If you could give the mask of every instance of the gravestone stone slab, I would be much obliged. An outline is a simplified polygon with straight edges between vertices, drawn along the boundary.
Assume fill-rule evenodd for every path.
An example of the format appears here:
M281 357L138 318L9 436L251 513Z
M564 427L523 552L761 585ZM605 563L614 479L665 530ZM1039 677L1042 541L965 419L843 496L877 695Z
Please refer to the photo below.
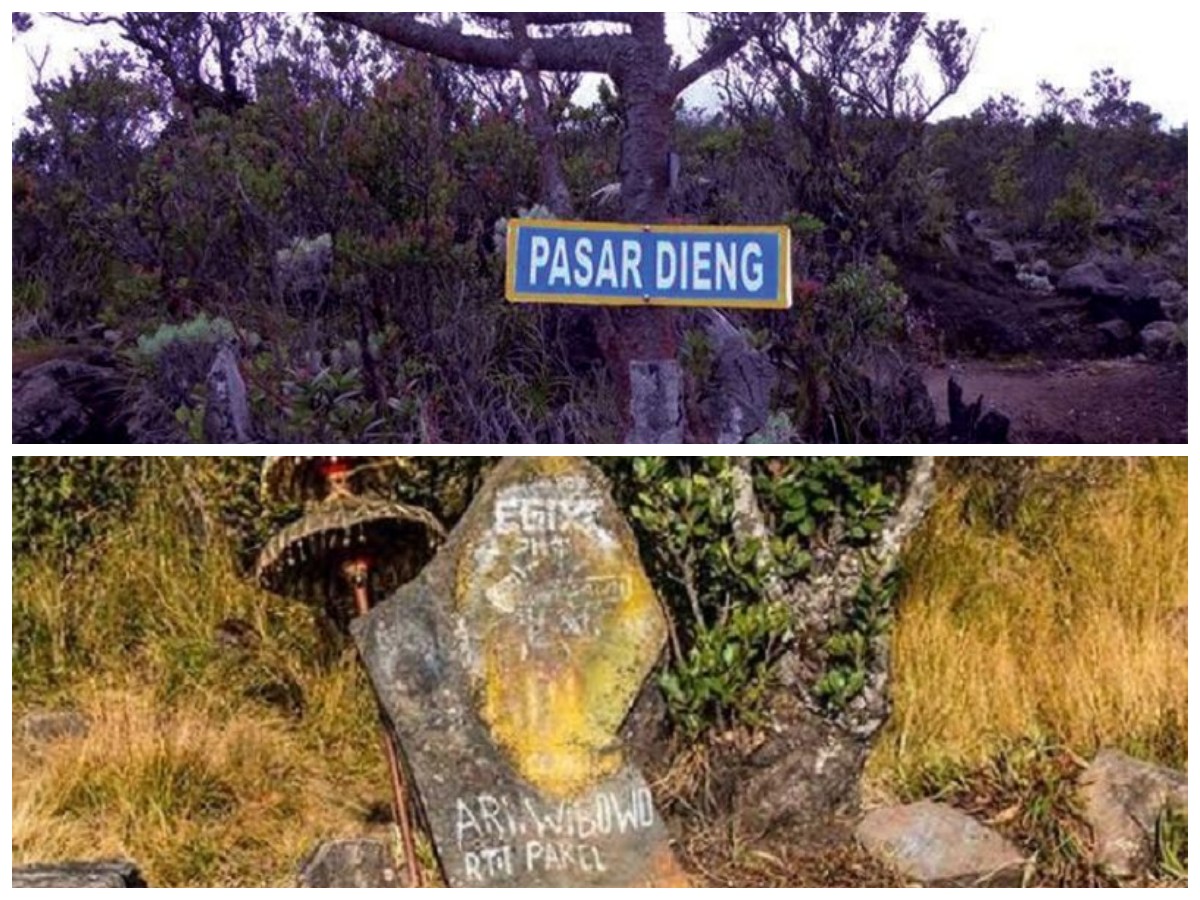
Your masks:
M643 777L627 759L617 733L636 695L657 660L666 637L665 618L639 560L632 533L612 500L602 473L576 457L507 459L494 469L440 554L420 576L351 626L376 691L409 762L446 879L451 886L643 886L687 884Z

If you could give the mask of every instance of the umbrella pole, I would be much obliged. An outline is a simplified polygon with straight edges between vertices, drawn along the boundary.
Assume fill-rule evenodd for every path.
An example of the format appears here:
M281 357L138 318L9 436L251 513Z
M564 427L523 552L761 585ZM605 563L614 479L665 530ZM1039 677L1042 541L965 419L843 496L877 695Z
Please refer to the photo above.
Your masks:
M393 801L393 811L400 831L410 887L423 887L423 880L416 854L413 827L407 800L408 792L394 739L380 710L380 737L388 764ZM368 566L363 562L351 566L351 581L353 586L356 614L361 616L371 608L367 583Z

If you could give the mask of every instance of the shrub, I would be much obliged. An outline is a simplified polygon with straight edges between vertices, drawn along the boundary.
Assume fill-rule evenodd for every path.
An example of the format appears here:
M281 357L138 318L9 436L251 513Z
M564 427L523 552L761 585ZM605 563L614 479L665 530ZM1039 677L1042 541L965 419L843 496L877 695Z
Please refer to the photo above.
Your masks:
M1100 211L1099 201L1082 173L1074 172L1068 179L1065 191L1051 204L1046 220L1049 226L1064 240L1080 245L1089 238L1095 227Z

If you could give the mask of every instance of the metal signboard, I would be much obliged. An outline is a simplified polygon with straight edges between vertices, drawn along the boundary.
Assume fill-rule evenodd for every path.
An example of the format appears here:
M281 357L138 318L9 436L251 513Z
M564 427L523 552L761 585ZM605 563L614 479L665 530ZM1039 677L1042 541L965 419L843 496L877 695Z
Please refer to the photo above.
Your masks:
M790 232L786 226L735 226L639 225L548 220L514 219L508 221L507 244L506 298L513 302L603 305L706 306L747 309L787 309L791 302Z

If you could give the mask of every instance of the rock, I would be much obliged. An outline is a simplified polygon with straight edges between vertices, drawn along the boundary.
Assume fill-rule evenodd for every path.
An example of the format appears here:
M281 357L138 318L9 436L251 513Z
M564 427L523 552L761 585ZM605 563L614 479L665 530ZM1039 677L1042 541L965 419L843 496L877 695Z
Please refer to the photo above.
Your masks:
M442 550L419 576L350 626L379 701L408 760L441 866L450 886L616 887L686 884L645 780L630 760L618 735L634 700L656 663L666 638L666 619L641 564L635 537L610 495L606 478L587 461L576 457L507 458L492 470Z
M1058 289L1063 292L1123 301L1128 294L1128 289L1124 283L1112 280L1097 261L1088 261L1069 268L1062 275L1058 283Z
M1161 305L1152 288L1159 268L1152 262L1140 261L1136 263L1123 257L1108 255L1097 257L1072 267L1064 272L1058 283L1058 291L1087 297L1093 317L1100 319L1123 318L1138 328L1163 317Z
M1178 300L1183 297L1185 292L1182 286L1178 282L1173 279L1163 279L1153 284L1149 292L1149 296L1161 303L1165 304Z
M1115 344L1123 343L1128 341L1132 338L1134 333L1132 328L1129 323L1121 319L1113 319L1096 326L1097 331L1101 332L1109 340Z
M845 733L823 717L794 710L780 717L776 733L750 754L732 782L738 832L755 838L774 833L787 833L789 840L811 850L845 843L860 800L859 782L869 747L868 743Z
M1151 862L1157 820L1167 806L1187 810L1187 778L1184 773L1136 760L1118 751L1109 749L1100 752L1080 778L1080 795L1085 819L1092 829L1094 841L1094 861L1120 878L1132 875Z
M1148 358L1156 360L1164 360L1174 355L1179 344L1177 338L1180 328L1175 324L1168 321L1157 321L1146 325L1139 334L1139 342L1142 349Z
M72 359L56 359L39 364L15 376L13 386L13 442L18 443L110 442L120 440L120 427L116 424L122 387L114 369Z
M1015 269L1017 262L1016 252L1010 242L999 239L989 239L987 243L989 258L993 265L1008 269Z
M672 359L631 361L629 365L630 387L630 418L633 426L625 442L637 444L682 443L684 435L684 417L682 407L682 372L678 362Z
M1054 288L1048 277L1044 275L1037 275L1029 271L1019 271L1016 276L1016 280L1021 287L1032 292L1042 294L1054 294Z
M1102 351L1108 355L1122 355L1132 352L1135 333L1131 325L1123 319L1112 319L1096 326L1096 331L1102 336Z
M857 367L862 386L859 396L865 408L871 410L871 419L878 431L874 439L886 443L927 440L937 429L936 412L927 388L918 370L896 352L884 349L877 349L868 354Z
M719 310L703 309L697 313L705 338L712 349L714 361L711 376L700 388L700 397L697 403L706 426L705 442L734 444L742 442L765 425L770 414L770 406L777 379L775 368L766 354L751 345L744 332L737 328Z
M978 239L984 239L990 232L983 211L973 209L964 213L963 221L971 235Z
M1008 417L994 410L983 413L984 397L980 394L971 405L964 402L962 389L956 379L950 378L947 385L948 410L949 418L945 431L947 439L953 443L1007 443L1010 424Z
M869 853L894 866L904 875L928 886L1016 887L1022 884L1026 860L1012 843L966 814L947 805L930 801L873 810L862 820L856 831L857 838Z
M1162 229L1142 210L1119 204L1113 207L1101 216L1096 223L1097 233L1107 234L1126 239L1138 244L1147 245L1154 243L1162 237Z
M1151 300L1158 303L1165 317L1170 321L1178 323L1187 319L1187 293L1180 284L1172 279L1165 279L1154 284L1151 288L1148 295Z
M125 860L88 862L69 862L37 864L12 868L12 888L143 888L147 886L135 863Z
M326 233L309 240L297 237L288 248L277 251L275 257L274 276L277 289L286 296L321 295L328 287L333 261L333 246L331 234Z
M297 886L301 888L393 888L398 886L398 878L387 846L380 840L361 838L323 841L316 846L301 864Z
M206 396L203 423L204 438L211 443L247 443L252 441L252 429L246 387L239 368L235 352L230 344L224 343L217 350L206 379Z
M79 738L85 736L90 728L90 720L82 713L71 710L59 711L36 711L25 714L18 722L17 731L26 743L33 745L46 744L69 738Z

